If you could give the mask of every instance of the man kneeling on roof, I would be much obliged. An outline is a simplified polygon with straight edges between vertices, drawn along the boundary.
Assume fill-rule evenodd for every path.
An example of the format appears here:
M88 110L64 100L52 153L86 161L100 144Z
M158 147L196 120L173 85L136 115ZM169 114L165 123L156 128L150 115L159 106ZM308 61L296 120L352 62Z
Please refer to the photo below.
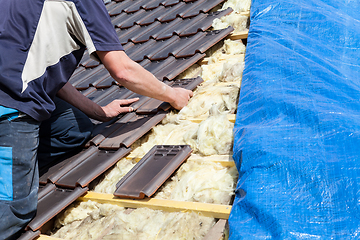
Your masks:
M101 61L114 79L122 85L134 92L168 102L176 109L182 109L187 103L193 92L180 88L172 88L157 80L152 74L130 59L124 52L102 0L0 0L0 145L0 239L15 239L36 213L38 185L38 162L43 165L54 156L67 153L84 144L90 136L93 126L89 118L105 122L122 113L133 111L127 106L138 99L115 100L106 106L101 107L78 92L68 81L79 62L86 47L91 57Z

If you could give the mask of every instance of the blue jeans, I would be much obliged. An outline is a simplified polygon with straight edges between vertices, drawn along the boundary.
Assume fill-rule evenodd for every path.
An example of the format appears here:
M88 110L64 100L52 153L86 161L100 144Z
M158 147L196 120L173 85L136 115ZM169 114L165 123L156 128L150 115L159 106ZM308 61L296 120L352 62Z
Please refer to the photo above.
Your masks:
M37 204L38 182L39 182L38 163L42 166L48 165L60 157L73 151L82 146L90 137L93 126L89 118L80 111L69 104L59 99L55 99L56 109L52 114L51 118L41 123L33 119L28 116L24 116L9 120L5 117L0 119L0 239L16 239L23 229L31 220L35 216Z

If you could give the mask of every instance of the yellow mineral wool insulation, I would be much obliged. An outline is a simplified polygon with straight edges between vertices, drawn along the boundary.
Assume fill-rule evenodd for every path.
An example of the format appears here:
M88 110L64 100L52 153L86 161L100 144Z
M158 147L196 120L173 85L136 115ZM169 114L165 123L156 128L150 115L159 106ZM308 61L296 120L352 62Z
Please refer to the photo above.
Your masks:
M246 47L241 40L237 40L225 39L225 40L218 43L212 47L208 50L206 52L207 57L213 57L214 59L218 59L222 57L223 54L229 55L233 55L244 54L246 50Z
M239 57L230 58L225 62L213 63L211 62L218 61L213 59L215 58L210 57L211 60L210 60L208 65L203 65L201 66L202 70L201 77L202 77L204 81L223 82L236 82L241 83L243 70L244 68L244 55L239 55Z
M115 167L108 171L107 172L102 180L94 187L93 191L97 192L106 193L113 193L116 189L116 185L121 178L123 177L135 166L136 162L128 159L126 158L122 158L115 166Z
M57 216L55 223L55 228L57 228L61 227L65 225L71 224L74 222L78 223L82 220L88 217L90 213L94 211L99 209L98 203L89 201L85 202L75 203L68 207L65 212Z
M178 119L187 119L204 117L208 116L211 108L215 105L221 114L233 114L237 108L237 104L240 87L240 84L236 83L218 84L208 84L206 83L199 87L198 87L193 96L190 100L187 106L180 111L177 116Z
M221 10L224 10L230 7L235 11L233 12L240 13L246 11L250 11L251 1L252 0L229 0L225 2L222 7Z
M155 198L181 201L185 201L220 204L229 204L232 196L234 192L236 180L238 176L236 167L226 168L217 163L201 161L186 161L180 168L172 178L164 184L164 185L154 197Z
M155 145L182 145L186 144L183 137L184 133L188 131L192 132L197 130L199 126L199 123L194 123L190 121L185 121L175 122L176 118L171 118L174 119L170 122L163 121L164 124L158 125L151 129L151 133L140 139L134 144L131 146L134 150L130 153L130 157L142 157Z
M242 41L237 41L229 39L226 39L221 47L212 52L211 56L209 58L209 64L214 63L221 61L221 59L225 58L224 54L225 55L234 55L245 54L246 48ZM243 62L244 61L243 59L239 59L239 61ZM243 58L243 56L240 57Z
M143 208L136 209L128 213L122 208L115 205L94 203L99 208L89 212L87 217L64 226L57 230L53 236L64 239L74 239L78 240L97 239L184 239L202 239L215 223L215 219L201 216L195 213L170 212L165 212ZM89 204L94 204L90 202Z
M144 156L154 145L179 144L189 144L193 150L193 153L198 153L204 156L215 154L222 155L231 154L231 147L233 139L232 130L234 124L229 121L226 114L219 114L217 109L217 114L211 115L205 120L200 123L195 123L188 121L178 121L177 117L173 118L172 122L155 126L149 135L137 142L138 147L134 149L130 156L135 158ZM215 104L213 108L216 108Z
M226 28L230 26L232 26L234 29L234 33L243 31L247 29L248 21L248 17L234 12L231 13L231 14L224 16L220 18L214 19L212 26L213 30L218 30Z
M231 154L232 145L233 139L233 130L234 124L229 121L226 114L220 114L218 110L216 105L213 105L209 112L209 117L204 121L199 124L199 128L195 131L188 131L184 134L184 138L185 142L191 146L195 153L199 153L204 156L217 155L227 155Z

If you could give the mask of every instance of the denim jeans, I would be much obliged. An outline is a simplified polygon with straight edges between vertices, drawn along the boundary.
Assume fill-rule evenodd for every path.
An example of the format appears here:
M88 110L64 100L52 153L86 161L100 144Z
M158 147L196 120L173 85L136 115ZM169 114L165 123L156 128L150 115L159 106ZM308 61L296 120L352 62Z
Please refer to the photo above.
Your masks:
M51 118L41 123L26 115L10 120L6 117L0 118L0 240L7 239L16 239L24 227L29 223L36 213L39 176L38 164L44 167L48 166L56 160L67 154L81 147L90 137L93 126L89 118L79 110L67 103L59 99L55 99L56 109L52 114Z
M37 151L39 140L39 130L40 122L36 121L29 117L25 116L9 120L5 117L0 120L0 198L0 239L15 239L13 235L19 231L35 216L37 203L38 182Z

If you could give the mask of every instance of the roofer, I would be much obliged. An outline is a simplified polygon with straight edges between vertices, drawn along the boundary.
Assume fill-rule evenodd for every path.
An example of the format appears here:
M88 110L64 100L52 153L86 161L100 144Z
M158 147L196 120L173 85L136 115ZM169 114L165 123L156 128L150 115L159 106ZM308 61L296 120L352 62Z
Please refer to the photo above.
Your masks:
M179 88L172 88L157 80L152 74L130 59L124 52L102 0L0 0L0 169L0 239L14 239L35 215L37 202L38 182L37 152L40 164L56 155L67 153L72 149L84 144L91 134L92 125L88 117L102 121L107 121L121 113L133 110L124 106L137 100L116 100L105 107L101 107L82 95L67 81L77 66L86 48L91 57L101 61L114 79L127 88L137 93L168 102L177 109L184 107L192 95L191 91Z

